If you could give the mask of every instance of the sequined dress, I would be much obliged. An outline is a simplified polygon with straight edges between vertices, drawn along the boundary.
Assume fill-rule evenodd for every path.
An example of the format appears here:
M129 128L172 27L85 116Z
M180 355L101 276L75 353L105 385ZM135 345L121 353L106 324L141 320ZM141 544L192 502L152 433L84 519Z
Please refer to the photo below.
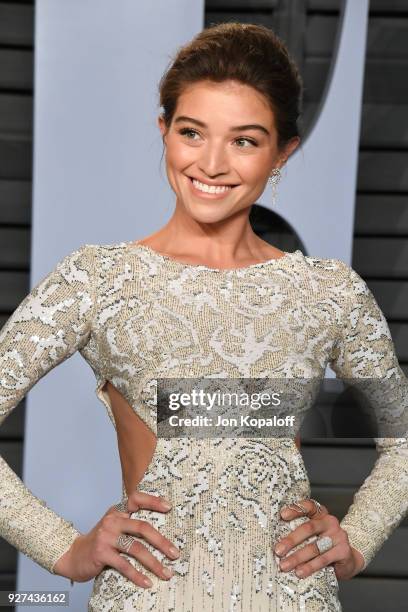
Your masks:
M387 322L374 297L363 279L343 261L306 256L299 250L259 264L228 270L186 264L161 254L144 245L123 242L109 245L84 245L67 255L31 290L0 331L0 421L4 420L30 389L48 371L78 351L96 374L96 393L116 427L108 395L102 387L110 380L153 432L157 433L157 410L154 399L154 382L157 378L242 377L323 377L328 363L339 377L395 377L397 390L408 398L408 382L398 363ZM121 552L134 566L150 577L154 585L147 589L135 585L111 567L105 567L94 581L87 612L147 611L168 612L207 612L341 611L337 580L332 565L303 578L280 570L272 545L308 518L302 516L287 522L279 517L280 507L311 495L310 484L302 457L292 438L158 438L154 454L138 487L142 491L168 498L174 506L167 514L142 509L130 517L145 518L181 549L181 556L173 562L148 543L144 545L175 572L169 581L160 579L131 556ZM408 511L408 438L375 438L379 457L341 523L352 545L363 554L366 566ZM0 536L49 571L81 532L31 492L2 458L0 462Z

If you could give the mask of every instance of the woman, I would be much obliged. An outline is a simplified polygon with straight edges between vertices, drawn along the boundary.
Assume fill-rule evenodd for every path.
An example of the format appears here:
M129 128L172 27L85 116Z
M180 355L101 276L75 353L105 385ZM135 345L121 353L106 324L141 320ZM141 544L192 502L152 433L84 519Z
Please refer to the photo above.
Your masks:
M276 176L300 142L297 126L302 82L283 44L270 30L260 26L230 23L206 29L180 51L159 85L163 112L158 121L166 151L167 176L177 199L174 214L163 228L143 240L107 245L85 245L65 257L50 274L37 285L14 312L0 333L0 409L4 419L41 376L78 350L95 372L98 396L105 405L117 432L123 475L123 501L111 507L88 534L82 534L33 495L2 461L1 536L49 571L80 582L96 577L87 610L92 612L128 610L187 611L341 610L337 579L349 579L364 569L407 511L407 439L377 439L379 459L341 523L326 508L310 498L310 483L294 438L162 438L157 436L156 378L322 377L329 362L339 377L394 377L407 398L407 382L397 360L387 323L367 285L353 269L340 260L317 258L281 251L256 237L248 220L251 206L263 192L269 176Z

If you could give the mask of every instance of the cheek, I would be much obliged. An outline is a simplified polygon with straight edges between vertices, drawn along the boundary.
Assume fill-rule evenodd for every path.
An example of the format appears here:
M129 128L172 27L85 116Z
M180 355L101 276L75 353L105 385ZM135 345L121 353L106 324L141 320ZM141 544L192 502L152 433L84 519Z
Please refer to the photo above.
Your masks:
M176 170L182 170L190 164L196 159L197 155L192 147L180 146L171 146L170 144L167 148L166 158L168 167L173 168Z
M243 181L249 184L256 183L263 180L268 174L271 164L270 159L265 156L252 155L254 156L248 156L243 160L243 156L236 165L236 169L239 173Z

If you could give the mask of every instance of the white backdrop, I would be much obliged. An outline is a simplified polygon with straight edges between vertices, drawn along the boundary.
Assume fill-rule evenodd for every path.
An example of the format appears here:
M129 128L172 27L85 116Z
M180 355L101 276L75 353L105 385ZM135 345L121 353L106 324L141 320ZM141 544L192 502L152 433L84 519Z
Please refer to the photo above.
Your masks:
M174 51L204 27L204 0L151 0L142 3L131 0L36 0L33 208L31 287L52 268L59 259L84 243L109 243L138 239L165 225L174 207L174 195L159 169L162 141L156 122L158 111L157 84ZM121 479L115 432L102 405L95 397L95 378L78 353L52 371L30 391L27 402L24 466L24 481L33 492L82 531L88 531L112 503L121 497ZM348 0L335 68L313 132L288 163L274 208L296 229L310 255L339 258L350 264L351 252L368 0ZM18 558L18 589L64 589L70 591L70 610L83 611L93 583L76 584L71 588L68 579L51 575L21 554ZM259 202L266 206L271 198L268 188Z
M172 192L165 179L165 168L159 173L162 142L156 119L159 110L157 92L158 81L175 50L203 28L204 0L151 0L144 2L129 0L36 0L33 212L31 287L52 268L59 259L84 243L107 243L138 239L164 224L173 204ZM45 376L30 392L27 402L24 461L24 481L34 493L83 532L89 531L110 505L121 498L120 466L115 433L104 407L94 394L96 384L92 370L78 353ZM70 611L85 611L92 583L76 583L72 589L67 578L54 576L21 554L18 558L18 589L64 589L70 592Z

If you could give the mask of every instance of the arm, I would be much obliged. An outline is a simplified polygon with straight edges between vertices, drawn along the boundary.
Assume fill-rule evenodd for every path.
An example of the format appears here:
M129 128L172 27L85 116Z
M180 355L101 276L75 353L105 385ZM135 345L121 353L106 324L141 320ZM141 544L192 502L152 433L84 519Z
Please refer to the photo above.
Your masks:
M96 302L94 286L95 270L95 246L84 245L61 260L52 272L40 281L23 300L0 331L0 425L40 378L87 343L90 335ZM80 533L72 524L47 507L45 502L34 495L0 456L0 535L18 550L52 573L54 564L69 548Z
M384 400L398 406L404 414L407 423L408 401L408 381L399 365L387 322L372 293L363 279L350 267L343 264L349 286L345 308L345 318L338 338L334 346L330 364L338 377L351 379L362 378L385 378L394 383L387 382ZM365 569L391 533L399 524L408 511L408 438L375 438L377 451L379 455L371 472L354 496L352 504L340 524L349 536L350 545L363 555Z

